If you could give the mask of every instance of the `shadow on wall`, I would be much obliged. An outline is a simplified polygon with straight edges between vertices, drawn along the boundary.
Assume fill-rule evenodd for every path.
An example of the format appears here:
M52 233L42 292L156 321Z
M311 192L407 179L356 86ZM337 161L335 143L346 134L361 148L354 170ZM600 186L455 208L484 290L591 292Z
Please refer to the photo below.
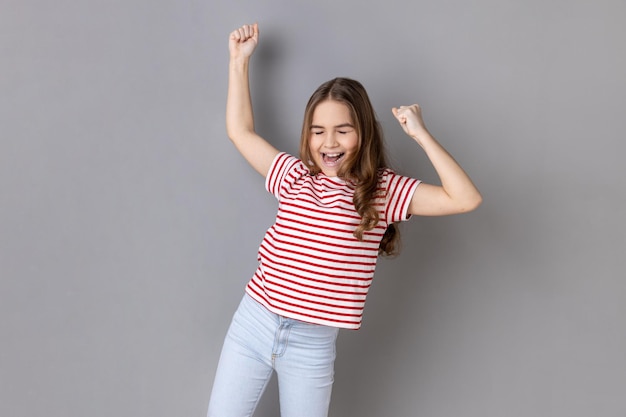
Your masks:
M403 242L403 252L395 259L380 259L373 284L368 297L362 329L355 332L343 332L338 340L338 354L334 392L339 399L332 402L331 415L381 415L395 398L409 393L416 398L426 398L432 387L427 373L432 365L428 361L437 353L432 351L442 340L438 329L432 327L438 323L449 324L449 319L459 312L454 301L463 300L464 289L483 279L480 275L481 264L485 262L472 243L478 229L489 235L499 233L483 226L489 217L488 207L481 207L474 213L450 217L415 217L401 227ZM363 397L363 392L379 392L377 398ZM396 392L399 385L405 388L404 394ZM492 239L496 236L481 236L480 239ZM412 381L412 385L405 385L402 381Z
M284 81L281 80L282 76L280 63L284 61L284 39L271 31L263 32L263 39L255 53L251 65L250 80L255 120L255 130L279 150L294 153L293 149L297 149L299 143L293 143L293 140L285 140L286 134L285 124L291 124L295 122L281 115L281 97L279 93L283 89Z

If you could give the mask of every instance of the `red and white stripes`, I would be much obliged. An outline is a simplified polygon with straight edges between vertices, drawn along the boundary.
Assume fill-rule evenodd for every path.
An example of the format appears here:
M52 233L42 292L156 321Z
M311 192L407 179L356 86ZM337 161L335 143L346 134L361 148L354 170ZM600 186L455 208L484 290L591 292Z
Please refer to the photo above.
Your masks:
M275 223L266 233L258 252L259 267L245 289L250 295L274 313L312 323L352 329L360 327L366 296L372 281L377 260L379 243L389 223L408 219L407 211L410 200L419 182L412 178L400 176L389 170L381 170L379 190L380 197L376 202L381 218L377 227L363 234L363 242L356 239L352 234L361 220L352 201L354 186L349 182L319 174L313 177L300 160L282 152L274 160L266 180L266 188L278 198L279 206Z

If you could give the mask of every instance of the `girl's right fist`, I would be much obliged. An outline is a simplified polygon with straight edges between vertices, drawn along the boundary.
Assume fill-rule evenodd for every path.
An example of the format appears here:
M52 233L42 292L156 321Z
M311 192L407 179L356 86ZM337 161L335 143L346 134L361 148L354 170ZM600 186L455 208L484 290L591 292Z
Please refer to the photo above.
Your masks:
M252 25L244 25L230 33L229 41L229 47L231 58L245 58L250 57L258 44L259 34L258 24L256 23Z

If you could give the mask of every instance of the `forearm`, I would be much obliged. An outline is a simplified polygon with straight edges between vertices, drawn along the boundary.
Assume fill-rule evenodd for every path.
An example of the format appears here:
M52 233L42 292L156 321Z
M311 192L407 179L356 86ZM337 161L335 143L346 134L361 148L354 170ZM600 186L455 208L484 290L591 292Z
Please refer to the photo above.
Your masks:
M254 121L249 82L249 70L250 58L258 43L259 36L258 25L245 25L231 32L229 39L229 50L230 54L228 88L226 110L226 126L228 136L242 155L260 175L266 176L271 164L278 152L272 145L267 142L254 131Z
M431 162L440 179L442 188L449 198L460 211L470 211L477 207L482 201L481 194L468 175L452 156L428 131L425 130L421 133L419 138L413 137L416 141L423 149Z
M229 75L228 90L226 112L226 123L227 133L231 140L236 140L240 135L254 131L254 123L253 112L250 94L249 81L249 58L241 58L239 59L231 59L229 65Z

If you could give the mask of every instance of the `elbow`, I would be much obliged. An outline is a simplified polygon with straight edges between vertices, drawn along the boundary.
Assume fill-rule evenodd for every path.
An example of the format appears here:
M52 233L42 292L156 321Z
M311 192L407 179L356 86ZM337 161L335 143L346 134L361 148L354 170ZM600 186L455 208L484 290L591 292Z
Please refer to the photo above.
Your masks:
M477 194L467 201L463 208L463 212L470 212L475 210L482 204L483 200L483 199L481 194L477 192Z
M235 144L240 143L252 134L254 134L254 129L251 127L234 125L227 122L226 129L226 133L228 138Z
M243 132L239 129L227 128L226 130L227 136L232 143L236 144L240 142L242 137L244 136Z
M465 196L461 199L457 200L453 210L452 209L452 214L460 214L467 213L471 212L475 210L481 205L483 200L481 195L478 191L474 194Z
M237 129L233 128L230 123L227 122L226 125L226 132L227 136L231 142L235 142L236 141L237 133Z

